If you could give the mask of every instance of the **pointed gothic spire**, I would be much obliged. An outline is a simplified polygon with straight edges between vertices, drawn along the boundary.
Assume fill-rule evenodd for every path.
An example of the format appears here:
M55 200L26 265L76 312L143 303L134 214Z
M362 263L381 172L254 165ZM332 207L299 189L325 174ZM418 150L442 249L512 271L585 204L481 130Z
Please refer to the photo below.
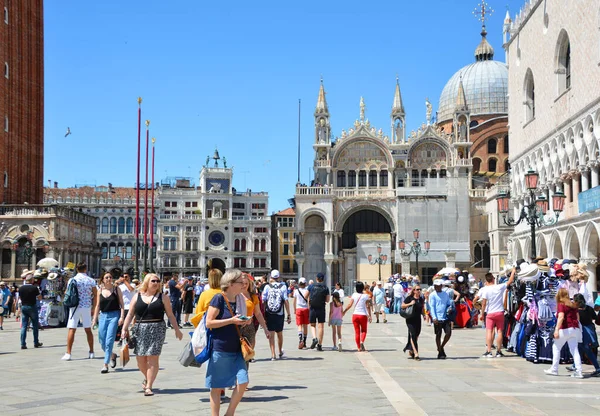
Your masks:
M399 84L399 80L397 76L396 78L396 82L397 80L395 91L392 110L392 114L395 115L404 115L405 113L403 106L403 105Z
M321 83L319 92L318 99L315 111L315 114L319 113L324 114L328 114L328 108L326 100L326 94L324 89L323 78L321 78Z
M509 13L508 5L507 8L506 15L505 17L504 24L510 24L511 22L510 11Z
M458 94L457 92L456 104L455 109L458 111L468 111L468 106L465 92L461 77L459 81Z

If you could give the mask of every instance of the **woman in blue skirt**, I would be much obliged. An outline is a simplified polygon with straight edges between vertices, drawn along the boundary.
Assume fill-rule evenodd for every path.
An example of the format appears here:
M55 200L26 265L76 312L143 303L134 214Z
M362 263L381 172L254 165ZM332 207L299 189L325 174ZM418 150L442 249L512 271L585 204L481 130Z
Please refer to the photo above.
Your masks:
M242 272L236 269L229 269L223 276L221 280L221 288L223 292L214 296L207 311L206 326L212 330L212 353L208 363L206 375L206 387L210 389L210 397L211 411L213 415L218 415L220 408L220 397L222 389L235 385L227 411L224 415L233 415L244 394L249 381L247 369L241 350L240 338L236 325L241 327L247 325L252 324L252 320L247 317L245 299L241 294L244 284L244 278Z

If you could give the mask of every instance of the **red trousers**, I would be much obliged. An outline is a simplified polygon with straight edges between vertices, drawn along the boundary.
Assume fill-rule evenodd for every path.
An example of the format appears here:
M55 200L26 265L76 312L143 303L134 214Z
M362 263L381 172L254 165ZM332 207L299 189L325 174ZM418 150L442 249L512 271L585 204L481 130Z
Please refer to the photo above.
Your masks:
M364 342L366 338L367 334L368 321L368 317L364 315L352 315L352 322L354 327L355 335L355 341L358 349L360 350L360 344Z

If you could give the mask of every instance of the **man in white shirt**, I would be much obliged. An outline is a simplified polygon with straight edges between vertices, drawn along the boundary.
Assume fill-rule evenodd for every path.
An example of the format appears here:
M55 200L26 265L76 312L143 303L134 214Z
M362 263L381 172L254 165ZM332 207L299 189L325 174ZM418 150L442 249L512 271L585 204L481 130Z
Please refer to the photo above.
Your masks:
M131 283L131 279L129 274L126 271L117 281L117 285L121 291L124 308L124 316L126 317L129 311L131 301L135 293L135 284ZM117 335L119 346L123 345L122 344L122 339L121 341L120 336L122 329L122 325L117 328Z
M504 318L504 298L507 287L511 285L514 281L516 269L513 269L509 280L505 283L499 284L495 284L495 277L490 273L486 273L485 278L486 282L484 287L477 293L481 301L483 313L480 320L485 320L486 330L486 351L483 358L492 358L491 348L494 340L494 328L497 328L497 338L496 343L497 347L496 358L505 357L501 351L503 340Z
M401 283L399 278L397 279L392 287L393 291L394 303L393 313L398 314L400 313L402 303L405 298L405 295L404 288Z

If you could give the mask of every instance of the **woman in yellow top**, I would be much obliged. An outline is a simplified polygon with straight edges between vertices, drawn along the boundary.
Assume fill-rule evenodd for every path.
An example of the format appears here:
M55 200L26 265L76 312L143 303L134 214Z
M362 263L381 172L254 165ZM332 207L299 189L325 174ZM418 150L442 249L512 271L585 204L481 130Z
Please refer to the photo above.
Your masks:
M206 290L202 292L199 299L195 311L195 315L189 321L195 326L193 327L197 327L204 314L208 309L210 303L214 296L222 292L221 287L221 279L223 275L221 270L212 268L208 274L208 278L210 289Z
M268 340L271 335L267 328L266 323L261 311L258 295L256 293L253 277L248 274L244 273L242 282L243 284L242 294L246 299L247 312L248 318L256 317L259 324L263 329ZM241 326L241 332L244 337L245 336L254 348L256 341L256 329L254 325Z

